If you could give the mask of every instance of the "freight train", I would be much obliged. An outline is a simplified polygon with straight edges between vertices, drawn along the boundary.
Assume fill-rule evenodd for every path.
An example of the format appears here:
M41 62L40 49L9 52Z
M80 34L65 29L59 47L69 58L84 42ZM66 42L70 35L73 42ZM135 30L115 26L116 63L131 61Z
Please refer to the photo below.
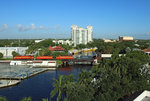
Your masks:
M37 56L35 59L38 60L50 60L55 59L59 60L66 59L73 59L73 56L71 55L67 55L69 56L59 56L55 58L52 56ZM16 56L15 55L14 60L34 60L34 57L35 56Z

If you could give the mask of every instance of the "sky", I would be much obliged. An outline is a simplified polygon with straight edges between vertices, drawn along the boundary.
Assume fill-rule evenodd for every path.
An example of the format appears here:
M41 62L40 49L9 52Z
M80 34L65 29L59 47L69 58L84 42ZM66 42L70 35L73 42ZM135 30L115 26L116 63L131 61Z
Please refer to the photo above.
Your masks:
M93 26L93 38L103 38L116 39L120 36L132 36L136 39L150 39L150 0L0 0L0 39L22 39L27 38L25 39L52 38L71 38L71 25L75 25L85 28L89 25Z

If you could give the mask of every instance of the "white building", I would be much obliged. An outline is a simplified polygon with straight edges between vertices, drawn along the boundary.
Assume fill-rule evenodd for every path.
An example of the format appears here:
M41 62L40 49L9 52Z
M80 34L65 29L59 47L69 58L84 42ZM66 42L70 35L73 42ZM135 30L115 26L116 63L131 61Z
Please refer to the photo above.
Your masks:
M145 90L145 91L142 92L138 97L133 100L134 101L150 101L150 91Z
M52 42L56 43L57 44L63 44L68 45L66 44L71 45L74 43L72 41L68 40L53 40Z
M116 40L104 39L103 39L105 43L114 42L116 42Z
M119 41L135 41L133 37L127 36L119 36Z
M87 26L86 29L82 28L78 28L77 25L72 25L71 28L71 35L73 42L75 46L79 44L87 44L87 43L92 41L92 37L93 33L92 26Z
M13 50L14 51L20 54L21 55L25 55L25 53L28 48L29 47L0 47L0 53L2 53L4 58L12 58L13 56L12 55Z
M35 40L35 43L38 43L44 40L45 39L40 39L42 40Z

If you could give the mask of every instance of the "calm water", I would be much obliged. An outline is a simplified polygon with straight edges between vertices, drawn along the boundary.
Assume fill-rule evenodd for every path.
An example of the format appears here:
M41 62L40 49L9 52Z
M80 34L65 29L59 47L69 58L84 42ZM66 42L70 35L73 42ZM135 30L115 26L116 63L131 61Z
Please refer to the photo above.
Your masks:
M23 97L27 97L31 96L32 100L35 101L42 101L42 98L45 98L50 97L50 93L53 88L52 86L53 80L53 78L55 78L59 75L66 75L73 74L77 77L79 73L83 70L89 70L93 67L92 66L82 65L75 65L73 66L68 67L64 67L60 69L59 69L56 71L47 71L40 74L34 76L30 78L26 79L22 81L21 82L20 84L12 87L0 89L0 96L6 97L9 101L20 101Z

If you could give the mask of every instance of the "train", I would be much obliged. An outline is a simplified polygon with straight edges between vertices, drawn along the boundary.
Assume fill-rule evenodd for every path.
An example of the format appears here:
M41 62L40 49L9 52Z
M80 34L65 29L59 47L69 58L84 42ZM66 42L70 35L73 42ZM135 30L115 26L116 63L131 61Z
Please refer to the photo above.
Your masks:
M35 59L38 60L50 60L55 59L59 60L66 59L73 59L73 56L71 55L67 55L69 56L58 56L55 58L52 56L37 56ZM17 60L34 60L34 57L35 56L16 56L12 59Z

